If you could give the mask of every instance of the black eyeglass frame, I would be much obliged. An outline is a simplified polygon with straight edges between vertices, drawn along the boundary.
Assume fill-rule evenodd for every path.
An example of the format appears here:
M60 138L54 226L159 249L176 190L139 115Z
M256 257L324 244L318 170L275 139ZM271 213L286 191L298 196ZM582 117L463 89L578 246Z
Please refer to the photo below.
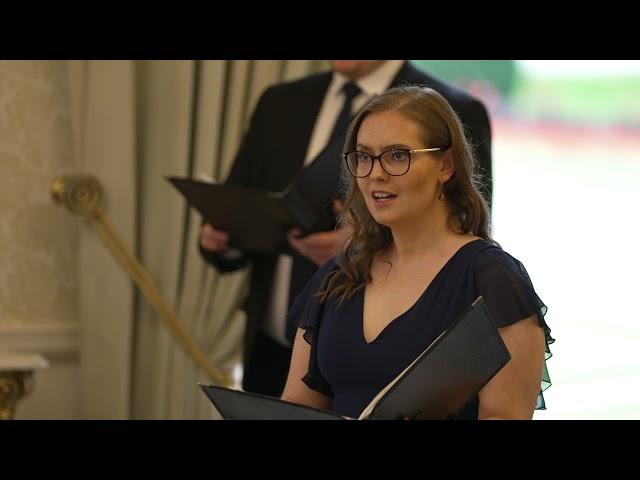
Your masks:
M370 175L373 170L373 166L376 159L378 160L382 169L388 174L392 176L400 176L405 175L409 171L411 163L411 154L415 153L447 150L447 148L439 147L432 147L434 148L414 149L409 149L395 148L381 152L379 155L375 156L368 153L356 150L349 152L343 153L343 158L350 174L357 178L365 178ZM381 159L381 157L390 152L394 153L397 152L406 152L408 155L407 169L401 174L395 174L390 172L385 168ZM355 153L361 153L367 155L371 158L370 168L367 174L363 175L358 175L352 171L347 157Z

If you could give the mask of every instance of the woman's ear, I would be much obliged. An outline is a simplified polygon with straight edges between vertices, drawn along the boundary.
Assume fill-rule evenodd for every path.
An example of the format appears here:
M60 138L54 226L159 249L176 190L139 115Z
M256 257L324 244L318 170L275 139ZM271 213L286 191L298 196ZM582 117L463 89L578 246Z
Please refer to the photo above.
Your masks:
M451 149L449 149L442 158L441 162L441 166L439 174L439 180L441 184L445 183L451 178L455 171L455 165Z

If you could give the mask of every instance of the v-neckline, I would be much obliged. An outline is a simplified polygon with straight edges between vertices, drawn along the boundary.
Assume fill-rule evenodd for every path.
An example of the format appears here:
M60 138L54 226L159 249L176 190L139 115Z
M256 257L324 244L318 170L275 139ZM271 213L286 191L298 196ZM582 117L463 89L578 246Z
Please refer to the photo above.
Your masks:
M436 274L419 297L416 300L408 309L393 319L379 332L377 336L370 341L367 341L364 331L364 301L366 288L362 290L359 296L361 316L360 317L360 333L362 340L366 345L370 345L376 343L379 338L394 324L399 320L407 315L430 291L432 286L438 278L465 247L476 242L484 240L480 238L478 239L472 240L462 245L445 263Z

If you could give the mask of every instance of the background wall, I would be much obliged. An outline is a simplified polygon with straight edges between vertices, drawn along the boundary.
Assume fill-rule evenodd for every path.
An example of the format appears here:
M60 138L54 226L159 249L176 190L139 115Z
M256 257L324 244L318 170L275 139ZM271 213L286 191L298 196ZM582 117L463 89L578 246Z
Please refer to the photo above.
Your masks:
M45 354L50 363L50 368L37 374L37 387L52 394L48 401L34 402L35 396L26 400L19 414L56 418L77 418L79 414L79 392L78 263L79 226L76 220L51 202L48 185L55 176L76 171L73 148L70 95L66 62L44 61L0 61L0 348L11 348Z

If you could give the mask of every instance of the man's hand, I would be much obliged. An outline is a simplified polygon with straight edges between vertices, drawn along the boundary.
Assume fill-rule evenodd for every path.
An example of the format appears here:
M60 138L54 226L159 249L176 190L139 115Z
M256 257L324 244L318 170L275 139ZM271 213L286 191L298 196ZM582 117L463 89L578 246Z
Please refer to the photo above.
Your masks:
M228 241L229 237L227 232L216 229L209 223L204 223L201 229L200 244L203 249L217 252L226 250L229 248Z
M344 244L346 229L339 227L335 230L331 231L327 231L311 234L305 237L301 237L302 232L297 229L289 230L287 237L289 242L292 247L302 255L308 258L319 267L339 252ZM343 204L339 199L334 199L332 207L333 211L337 214L342 210Z
M291 246L302 255L310 259L315 264L319 266L323 265L326 261L336 255L339 247L338 243L341 237L339 230L321 232L312 234L305 237L300 237L302 231L295 229L288 232L287 238Z

